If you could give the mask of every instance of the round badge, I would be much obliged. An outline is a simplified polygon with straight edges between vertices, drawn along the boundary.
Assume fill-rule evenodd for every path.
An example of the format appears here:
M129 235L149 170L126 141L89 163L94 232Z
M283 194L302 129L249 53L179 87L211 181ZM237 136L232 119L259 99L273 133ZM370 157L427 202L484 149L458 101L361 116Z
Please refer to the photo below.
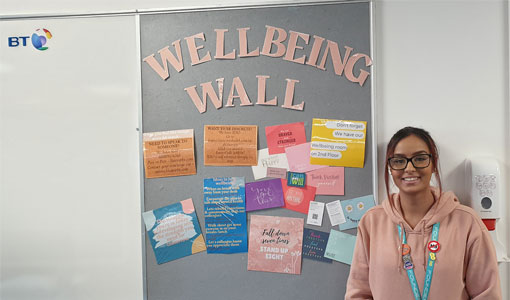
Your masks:
M402 244L402 255L405 255L410 253L411 249L409 245L407 244Z
M436 241L431 241L428 243L428 247L429 251L435 253L439 251L440 249L440 244Z
M404 269L408 270L413 269L414 266L413 266L412 262L405 262L404 265Z
M433 262L434 261L436 260L436 256L435 253L431 252L430 254L430 258Z

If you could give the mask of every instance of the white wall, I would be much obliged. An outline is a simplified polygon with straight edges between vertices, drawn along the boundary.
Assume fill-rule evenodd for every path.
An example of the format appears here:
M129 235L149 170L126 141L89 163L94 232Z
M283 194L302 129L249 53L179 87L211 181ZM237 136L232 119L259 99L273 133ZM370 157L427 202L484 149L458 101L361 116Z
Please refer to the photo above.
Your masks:
M466 158L475 155L491 155L501 162L504 173L502 184L507 218L498 223L498 235L509 250L509 201L508 174L510 163L508 77L508 7L506 1L384 1L376 4L377 72L376 82L377 87L379 158L385 157L385 146L395 131L407 125L422 127L430 131L439 146L442 180L446 190L453 190L461 200L467 198L463 163ZM509 264L500 264L500 272L504 294L503 299L509 299ZM384 195L383 160L379 159L379 195Z
M44 126L36 108L47 110L16 94L6 96L3 89L8 81L3 71L0 76L1 140L0 214L2 225L1 247L2 297L13 291L21 296L12 299L24 299L27 288L16 288L24 280L31 280L33 291L41 291L58 299L67 299L69 295L86 291L91 299L139 299L142 289L139 254L140 248L140 212L137 187L138 166L123 164L135 164L138 158L133 152L110 168L120 172L94 178L92 169L105 167L93 159L82 163L90 177L70 169L58 170L57 144L51 143L58 136L52 132L58 124ZM471 155L486 154L494 156L501 161L505 171L503 182L507 182L510 169L510 110L508 84L509 53L508 0L459 0L441 1L385 0L375 1L378 141L379 157L383 157L386 142L397 129L407 125L421 126L429 130L440 146L443 181L447 189L453 189L462 199L465 195L462 161ZM169 7L168 2L159 0L146 1L142 4L134 1L91 1L85 2L24 0L22 5L16 0L2 0L0 10L5 15L30 14L80 13ZM135 106L131 103L125 113L131 116L110 133L129 131L123 138L132 146L111 148L113 152L137 151L135 138L130 130L135 126ZM97 212L104 219L122 209L119 220L122 248L99 229ZM36 229L36 241L46 250L34 256L11 245L15 241L27 247L31 243L13 236L19 233L25 234ZM89 128L90 121L84 114L66 125L77 132L84 128L102 136L110 124L104 120L104 128ZM499 236L509 250L509 204L505 209L507 218L499 223ZM29 159L24 136L34 139L49 148L39 150ZM504 295L503 299L509 299L509 264L500 266ZM127 176L126 182L112 188L103 185L102 181L119 174ZM195 6L209 6L206 0L172 1L172 7ZM52 210L52 204L72 213L76 207L85 212L74 218ZM95 159L103 156L78 138L79 145ZM54 175L58 179L60 198L54 198L55 190L48 187ZM119 199L102 207L99 201L118 197L119 190L125 201L122 206ZM57 224L56 218L64 218L73 230L66 230ZM17 226L19 220L11 210L20 211L25 217L25 222ZM5 280L5 274L19 276L15 284ZM90 184L62 187L75 182L90 182L91 178L97 180ZM54 285L55 278L68 280L68 285ZM13 98L22 100L18 107L6 103ZM114 249L125 251L121 258L114 259ZM126 280L125 285L117 281L109 285L114 271L118 281ZM88 262L99 269L95 273L85 266ZM240 2L223 0L220 5L227 6ZM510 190L504 185L504 199L510 198ZM34 128L24 128L27 119L33 121ZM76 190L82 190L73 197L64 196ZM379 197L385 197L381 180ZM45 274L56 274L49 282ZM101 256L109 258L103 261L93 259ZM127 44L123 51L133 51ZM6 119L5 108L12 116ZM136 101L126 94L127 101ZM35 207L36 211L28 212L29 207ZM138 91L129 90L134 97ZM46 176L45 170L50 170L50 177ZM97 199L91 203L84 200Z

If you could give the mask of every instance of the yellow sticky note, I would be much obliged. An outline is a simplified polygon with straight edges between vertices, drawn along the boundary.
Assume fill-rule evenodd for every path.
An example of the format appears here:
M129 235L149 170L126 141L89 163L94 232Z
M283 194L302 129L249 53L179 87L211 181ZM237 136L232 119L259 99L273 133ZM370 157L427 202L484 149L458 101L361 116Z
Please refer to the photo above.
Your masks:
M364 164L366 136L366 127L367 123L364 121L338 120L326 119L314 119L312 125L311 149L310 154L310 164L315 165L319 165L338 166L363 168Z

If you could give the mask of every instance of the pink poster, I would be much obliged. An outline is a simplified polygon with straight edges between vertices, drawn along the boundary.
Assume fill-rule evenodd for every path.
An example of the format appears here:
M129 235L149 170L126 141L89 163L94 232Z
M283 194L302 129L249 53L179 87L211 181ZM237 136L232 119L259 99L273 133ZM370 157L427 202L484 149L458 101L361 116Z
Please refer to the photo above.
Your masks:
M274 216L252 215L250 219L249 244L248 253L248 270L280 273L297 274L301 274L302 247L304 220L299 218L280 217Z
M302 144L286 148L285 151L287 158L289 167L289 171L302 173L310 171L327 167L326 165L310 165L310 153L311 147L309 142Z
M318 195L344 195L344 167L328 167L312 171L306 173L306 184L313 186L317 188L316 193Z
M287 180L281 178L285 205L284 204L284 208L296 211L304 214L308 214L309 206L311 201L314 201L316 193L316 188L312 186L306 185L303 187L293 187L287 185Z
M306 143L306 138L304 124L303 122L296 122L298 123L285 124L265 127L267 145L269 150L270 155L282 153L285 153L285 148L301 144Z

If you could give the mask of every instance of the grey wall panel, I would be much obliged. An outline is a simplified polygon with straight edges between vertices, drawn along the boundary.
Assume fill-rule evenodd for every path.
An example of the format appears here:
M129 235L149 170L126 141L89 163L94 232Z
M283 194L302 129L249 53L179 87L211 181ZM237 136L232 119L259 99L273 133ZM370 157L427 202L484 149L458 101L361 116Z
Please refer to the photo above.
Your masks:
M208 124L251 124L259 126L259 150L266 147L264 126L304 121L308 140L310 139L312 118L324 118L368 121L367 142L364 168L345 168L345 196L317 196L315 201L328 202L339 199L348 199L373 193L372 155L373 143L370 76L363 86L334 74L332 62L328 59L325 71L316 68L262 55L255 57L230 60L215 60L192 66L184 38L203 32L206 40L196 42L205 46L199 52L202 58L208 50L214 58L216 37L214 29L229 29L225 36L225 53L238 48L237 28L250 27L248 34L249 51L262 46L267 25L309 34L311 39L304 49L296 51L296 57L310 54L313 34L337 42L344 56L346 46L352 47L354 52L370 54L370 2L362 2L215 10L140 15L141 59L152 54L160 61L158 50L171 44L180 38L185 69L178 73L170 67L170 78L162 80L146 63L142 62L143 131L147 132L195 128L197 175L145 180L145 210L150 210L192 197L200 223L204 231L203 198L202 187L204 178L223 176L244 176L247 182L255 181L250 167L206 167L203 163L203 125ZM200 253L157 266L150 244L146 239L147 299L343 299L350 266L335 262L329 264L303 259L302 275L292 275L247 271L247 254L212 254ZM217 111L209 101L206 113L200 114L183 88L195 85L201 96L200 83L212 81L214 88L216 78L225 78L224 105L234 77L240 77L252 102L257 102L257 75L268 75L266 95L268 100L278 95L279 106L240 106L237 99L234 107L223 107ZM282 109L286 78L299 80L295 89L294 104L305 101L304 111ZM303 214L279 208L248 213L248 219L251 214L286 216L306 218ZM321 228L305 225L307 227L329 232L332 227L326 215ZM355 68L365 68L360 61Z

